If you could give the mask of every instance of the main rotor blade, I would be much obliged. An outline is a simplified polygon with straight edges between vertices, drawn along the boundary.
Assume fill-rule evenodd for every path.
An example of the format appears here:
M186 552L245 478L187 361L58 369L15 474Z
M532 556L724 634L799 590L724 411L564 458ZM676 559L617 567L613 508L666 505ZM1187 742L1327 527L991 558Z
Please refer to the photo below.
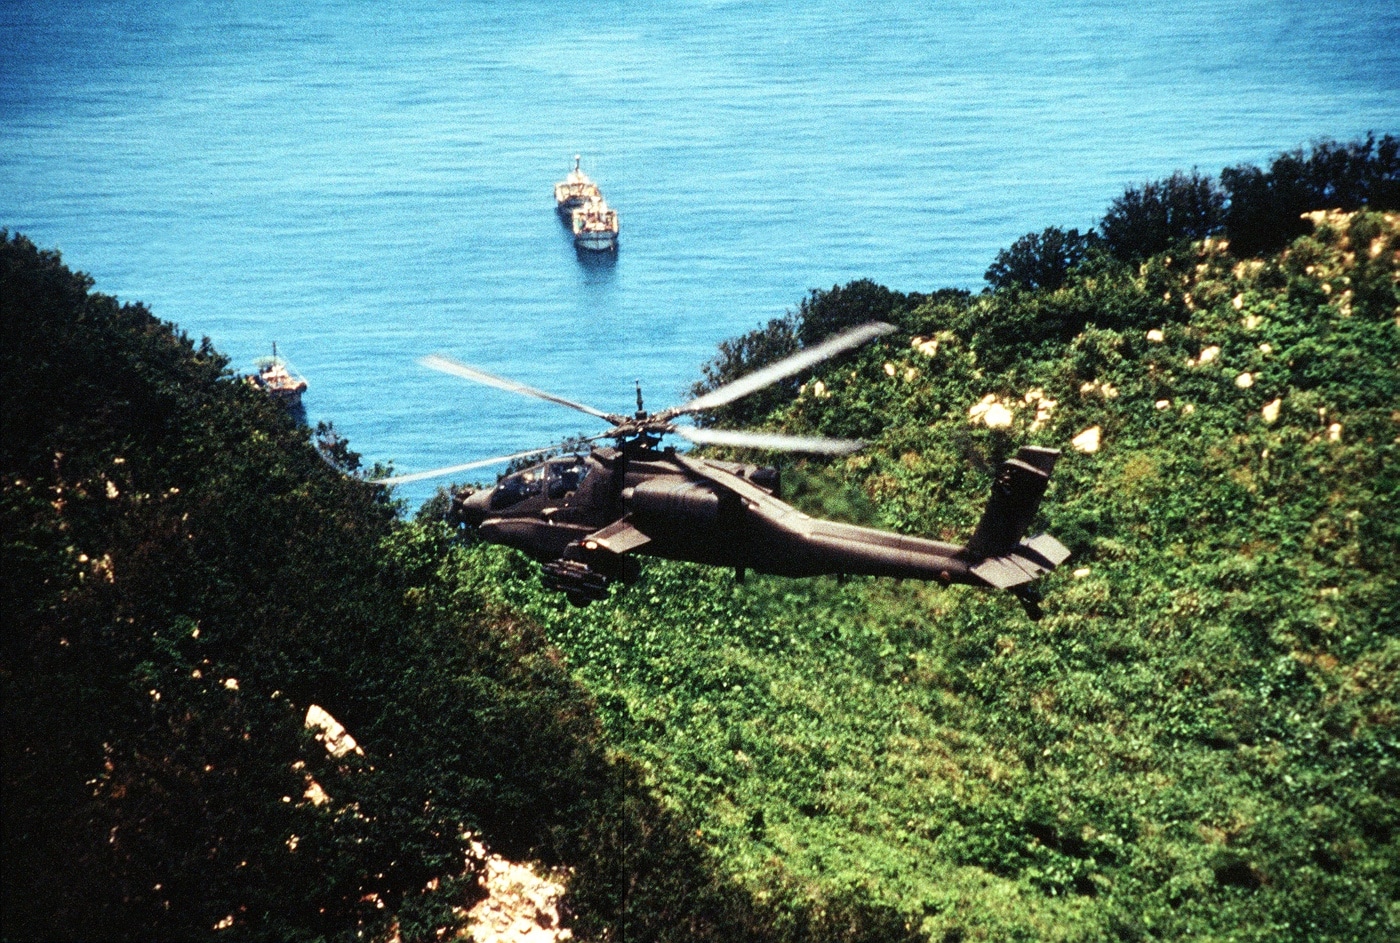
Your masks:
M809 348L705 394L683 405L666 410L660 416L666 418L710 409L727 404L771 384L808 368L846 350L863 344L876 337L888 334L896 330L895 326L882 322L868 322L835 335L813 347Z
M527 385L482 371L440 354L434 354L421 358L418 362L424 366L486 385L512 392L541 399L577 410L617 425L627 421L625 417L609 414L585 405L534 388Z
M455 473L499 464L556 450L566 450L574 446L590 442L603 437L595 436L553 445L446 467L380 479L370 480L370 484L392 485L401 484L450 475Z
M805 437L771 433L719 430L686 426L676 426L675 433L697 444L711 444L771 450L838 455L849 454L864 447L866 443L858 440L843 440L820 437Z

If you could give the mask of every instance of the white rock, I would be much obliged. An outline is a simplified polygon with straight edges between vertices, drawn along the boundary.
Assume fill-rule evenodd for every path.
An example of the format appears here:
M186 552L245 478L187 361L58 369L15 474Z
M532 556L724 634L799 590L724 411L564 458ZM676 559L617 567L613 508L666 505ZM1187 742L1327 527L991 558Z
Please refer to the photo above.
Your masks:
M1101 427L1096 425L1085 430L1071 440L1071 445L1080 452L1091 453L1097 452L1100 446L1101 434Z
M1080 386L1080 394L1087 395L1097 392L1106 399L1112 399L1117 397L1119 392L1117 388L1106 382L1101 385L1095 381L1087 381Z
M328 752L334 757L342 757L352 752L364 756L364 752L358 745L355 740L335 718L318 705L313 704L308 709L304 724L306 729L319 731L319 737L324 743Z
M316 806L324 805L330 801L330 797L313 777L307 776L306 779L307 784L304 793L303 798Z
M1280 414L1282 402L1281 397L1276 399L1264 405L1261 411L1264 420L1266 424L1272 424L1277 421Z
M564 890L561 883L537 875L526 866L510 862L496 855L486 856L482 885L488 896L474 906L467 914L467 938L478 943L561 943L572 938L572 932L560 926L559 903ZM472 847L480 855L483 851L479 843L473 842Z
M997 402L995 394L987 394L977 403L970 407L969 412L969 418L975 421L983 416L992 405Z
M1254 385L1254 378L1250 373L1246 372L1237 376L1235 380L1235 385L1242 389L1248 389Z
M1013 419L1012 414L1006 406L998 402L989 406L983 415L983 420L988 428L1008 428L1012 423Z
M1149 342L1158 343L1164 342L1165 336L1163 331L1159 329L1152 329L1146 332L1146 338Z

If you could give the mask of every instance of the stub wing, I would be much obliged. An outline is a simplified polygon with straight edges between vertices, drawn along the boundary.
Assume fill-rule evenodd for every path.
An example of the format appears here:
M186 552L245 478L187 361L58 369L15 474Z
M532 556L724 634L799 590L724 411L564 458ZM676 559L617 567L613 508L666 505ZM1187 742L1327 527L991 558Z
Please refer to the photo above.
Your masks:
M651 542L651 537L632 526L629 519L623 518L584 538L584 546L592 550L598 546L611 553L621 555Z
M618 555L625 554L650 542L651 538L632 525L628 517L625 516L614 523L586 537L583 542L585 547L590 550L599 548Z

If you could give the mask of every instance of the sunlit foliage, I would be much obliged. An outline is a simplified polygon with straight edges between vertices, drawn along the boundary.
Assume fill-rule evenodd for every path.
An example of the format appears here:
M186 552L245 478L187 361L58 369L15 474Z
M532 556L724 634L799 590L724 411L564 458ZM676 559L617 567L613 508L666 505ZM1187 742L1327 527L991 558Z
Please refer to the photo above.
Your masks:
M987 495L993 464L1023 442L1065 449L1040 522L1074 549L1072 561L1047 580L1047 618L1031 624L1011 598L876 580L748 580L690 565L648 564L644 582L587 611L574 610L538 588L532 572L508 551L482 545L468 551L487 593L541 622L597 699L610 737L648 767L671 808L694 817L726 868L772 899L865 900L896 911L926 939L1388 939L1399 930L1400 709L1400 480L1393 469L1400 391L1397 273L1400 269L1400 218L1362 213L1316 216L1313 232L1276 257L1239 261L1214 240L1187 246L1186 256L1150 258L1141 272L1109 268L1078 290L1122 302L1112 327L1087 325L1032 346L967 319L1041 310L1061 291L928 304L907 315L922 333L892 337L822 372L775 419L789 431L868 436L873 446L837 464L790 467L794 499L811 510L943 539L965 540ZM990 392L1013 406L1009 431L976 425L968 410ZM1097 452L1078 452L1068 443L1091 426L1101 430Z

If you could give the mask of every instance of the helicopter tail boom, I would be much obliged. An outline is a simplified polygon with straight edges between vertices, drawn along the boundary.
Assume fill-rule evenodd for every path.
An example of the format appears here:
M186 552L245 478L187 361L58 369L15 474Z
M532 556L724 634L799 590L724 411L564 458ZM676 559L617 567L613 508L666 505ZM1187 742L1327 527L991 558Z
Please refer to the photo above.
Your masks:
M988 504L971 539L962 547L826 521L804 520L797 529L804 532L809 553L805 564L815 572L841 572L916 578L988 586L1020 593L1026 591L1031 583L1060 565L1069 555L1068 549L1048 533L1027 539L1025 535L1039 508L1059 451L1036 447L1024 447L998 469Z

